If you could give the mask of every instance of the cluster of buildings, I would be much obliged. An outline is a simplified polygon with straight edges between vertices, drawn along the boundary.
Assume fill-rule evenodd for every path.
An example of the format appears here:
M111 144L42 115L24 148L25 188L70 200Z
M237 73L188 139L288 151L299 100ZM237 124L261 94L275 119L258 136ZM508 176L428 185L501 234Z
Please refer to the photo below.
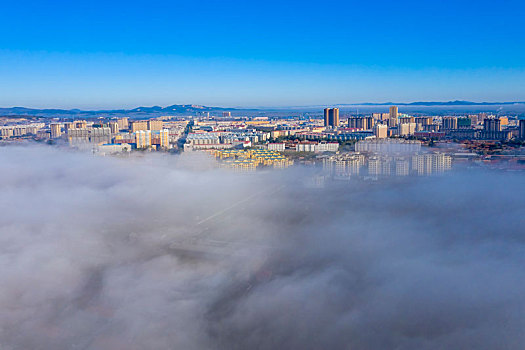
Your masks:
M104 153L113 153L134 150L169 150L176 141L182 136L186 122L172 122L155 119L130 121L126 118L119 118L119 119L100 123L81 121L67 122L63 124L64 135L71 146L82 147L91 147L95 144L98 151Z
M265 149L251 149L247 150L239 149L219 149L217 150L211 151L222 167L240 171L254 171L259 167L269 167L277 169L282 169L293 165L293 161L285 157L284 155L277 151L273 151Z
M371 132L362 134L358 133L349 136L339 130L325 128L318 119L301 119L256 117L248 120L233 119L229 120L210 120L206 118L194 118L191 132L187 135L183 150L190 151L216 149L245 148L263 144L268 150L308 152L337 152L339 148L339 142L353 138L363 139L367 137L373 137ZM337 112L334 118L338 118Z
M416 140L394 139L377 139L373 140L358 141L355 146L355 151L360 152L376 153L391 154L395 154L416 153L421 151L422 145L420 141Z
M0 139L8 139L21 137L32 136L36 136L43 131L45 127L45 123L39 123L30 122L32 123L22 124L8 125L0 126Z
M417 137L422 137L440 139L445 138L463 140L488 140L507 141L512 139L525 140L525 120L514 119L507 117L500 117L482 113L475 115L471 115L460 117L452 116L437 118L437 122L430 124L425 129L414 134Z
M299 152L313 152L317 153L322 152L337 152L340 146L338 142L331 142L303 141L297 141L288 141L275 143L268 143L266 147L270 150L283 151L287 150Z
M310 147L317 148L316 152L323 152L323 147L329 147L333 151L334 144L349 140L370 138L374 137L372 131L351 130L347 128L327 127L323 124L323 120L316 118L281 118L277 117L229 118L217 118L199 117L193 119L193 127L186 139L185 150L223 149L227 148L248 147L257 144L279 144L286 143L286 149L294 150L298 147L289 148L287 142L291 139L305 140L305 146L298 146L302 150ZM339 110L336 108L326 113L330 124L339 123ZM319 143L318 147L310 146ZM283 147L281 145L269 147Z
M374 113L370 115L342 116L338 108L326 108L321 116L309 113L299 117L260 116L250 117L234 116L229 112L223 112L221 117L205 115L182 117L159 117L143 120L123 118L100 117L83 120L29 117L0 117L0 140L20 140L27 138L58 141L63 140L73 147L88 149L102 155L137 150L163 150L206 151L216 155L222 166L242 170L252 170L262 166L286 167L292 164L288 157L305 164L323 163L324 168L335 176L361 175L366 176L398 176L431 174L446 171L450 168L450 157L443 153L423 152L421 140L462 140L463 145L472 144L471 152L482 154L494 154L498 146L510 148L521 143L501 141L514 140L525 140L525 119L497 116L484 113L461 116L412 116L400 113L397 106L391 106L387 113Z
M131 121L127 118L110 119L98 118L91 120L70 120L60 121L56 119L40 119L44 122L31 122L27 123L25 118L4 118L0 121L7 125L0 125L0 139L5 140L14 140L28 138L68 142L70 146L78 148L87 149L106 154L129 151L134 149L143 150L169 150L184 133L188 120L174 120L167 118L161 118L146 120L139 120Z
M398 137L411 137L423 139L441 139L445 138L454 139L485 140L494 140L505 141L513 139L525 140L525 120L516 118L496 116L483 113L461 116L438 116L434 117L424 116L416 117L399 113L397 106L391 106L388 113L374 113L368 116L356 116L347 118L346 123L339 118L339 110L335 108L325 108L324 113L324 127L336 135L343 135L347 138L360 139L367 138L365 132L377 138ZM355 133L355 137L349 137L347 133ZM341 139L336 137L332 139Z
M310 117L289 118L285 117L232 117L231 112L223 112L221 117L200 116L196 117L163 117L146 120L137 120L131 121L127 118L66 121L60 122L55 119L44 123L30 123L22 125L8 125L0 126L0 138L5 139L19 137L25 135L54 139L62 137L66 139L72 144L95 143L113 143L116 135L116 140L123 140L140 148L146 147L161 148L170 147L163 142L159 130L168 129L171 145L177 136L181 137L187 123L191 122L192 126L184 146L185 151L245 147L266 142L279 143L287 139L294 138L306 141L339 143L351 140L397 137L423 139L495 140L503 141L512 139L525 140L525 120L514 117L498 116L483 113L460 116L412 116L400 113L397 106L390 106L388 113L372 113L368 115L348 116L342 117L339 108L325 108L322 118ZM183 123L183 127L177 127L176 122ZM151 131L151 136L146 131Z
M356 151L339 154L323 157L323 169L329 175L337 179L349 179L357 176L375 179L381 177L419 175L420 176L444 173L452 168L452 157L442 152L421 152L421 142L401 139L390 139L384 140L379 139L360 141L356 144Z
M231 129L233 130L225 131L192 132L187 135L185 144L184 145L184 151L190 151L216 149L245 148L264 141L268 139L268 136L263 132L252 129Z

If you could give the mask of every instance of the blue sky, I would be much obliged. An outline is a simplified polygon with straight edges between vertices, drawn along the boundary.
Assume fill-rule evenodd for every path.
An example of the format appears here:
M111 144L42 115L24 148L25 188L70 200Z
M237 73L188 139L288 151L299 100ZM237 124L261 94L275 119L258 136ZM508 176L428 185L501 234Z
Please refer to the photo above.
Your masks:
M521 1L338 1L134 1L43 1L3 0L0 30L0 106L58 107L71 108L112 108L189 103L226 106L279 106L369 102L465 99L479 101L525 101L525 3Z

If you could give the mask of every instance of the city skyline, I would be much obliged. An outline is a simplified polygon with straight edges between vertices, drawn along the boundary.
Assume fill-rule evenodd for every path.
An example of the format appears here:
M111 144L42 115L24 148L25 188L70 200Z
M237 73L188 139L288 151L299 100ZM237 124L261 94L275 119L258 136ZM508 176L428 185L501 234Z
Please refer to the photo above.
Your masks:
M490 1L478 1L475 7L468 1L415 2L405 1L393 4L383 1L372 4L339 1L302 3L253 2L249 4L237 1L217 3L211 1L138 3L56 2L54 6L38 2L29 4L23 1L6 5L5 18L0 27L5 34L0 39L0 107L21 106L35 108L81 108L85 109L128 108L147 105L193 104L238 107L272 107L371 102L472 100L477 101L523 101L525 85L525 29L520 25L525 9L525 5L517 1L503 1L496 6Z

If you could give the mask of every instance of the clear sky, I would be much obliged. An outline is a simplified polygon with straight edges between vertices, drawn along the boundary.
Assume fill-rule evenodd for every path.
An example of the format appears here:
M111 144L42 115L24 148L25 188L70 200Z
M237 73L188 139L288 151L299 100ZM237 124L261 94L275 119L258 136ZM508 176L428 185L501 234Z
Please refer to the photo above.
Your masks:
M294 0L236 1L109 1L91 0L45 1L3 0L1 9L0 30L0 107L116 108L144 105L198 104L221 106L288 106L368 102L405 102L427 100L439 101L459 99L478 101L525 101L525 0L438 1L434 0L404 1L298 1Z

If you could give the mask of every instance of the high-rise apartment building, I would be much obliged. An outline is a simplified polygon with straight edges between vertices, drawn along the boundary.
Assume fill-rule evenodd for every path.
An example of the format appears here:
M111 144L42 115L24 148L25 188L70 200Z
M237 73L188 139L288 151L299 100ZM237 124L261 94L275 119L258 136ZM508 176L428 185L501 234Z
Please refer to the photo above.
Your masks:
M372 129L375 121L373 117L352 117L348 119L348 127L351 128L356 128L361 129L368 130Z
M325 108L324 111L324 126L327 127L329 126L329 116L330 108Z
M87 128L87 121L83 120L78 120L80 121L75 121L74 124L74 128L79 129Z
M422 154L417 154L412 156L412 169L416 174L421 175L425 175L438 174L451 169L451 156L446 155L443 153L426 153Z
M484 122L484 120L488 117L487 113L479 113L478 116L478 123L480 123L480 124Z
M51 138L57 138L61 136L62 135L61 128L61 124L55 123L51 124L50 125L50 132Z
M123 118L119 118L117 121L119 129L120 130L127 130L129 127L128 117L121 117Z
M468 129L472 127L472 121L470 117L462 117L457 119L457 128L460 129Z
M324 111L324 126L326 127L330 127L335 128L339 126L339 109L337 108L325 108Z
M358 128L362 129L362 123L361 118L355 117L350 117L349 119L348 117L347 124L348 128Z
M398 116L398 107L396 106L391 106L389 110L389 117L392 118L396 118L397 120Z
M399 119L399 123L415 123L415 117L410 116L406 116L404 117L400 117Z
M421 142L416 140L392 139L382 139L380 140L374 139L370 140L362 140L356 143L355 147L355 151L360 152L390 153L415 153L421 151Z
M519 122L519 138L523 140L525 140L525 119L520 119Z
M394 127L397 126L398 122L398 107L396 106L391 106L389 110L389 125L390 127Z
M375 137L379 139L380 138L387 138L388 136L388 126L386 125L380 124L376 124L373 129Z
M136 145L138 149L145 148L151 146L151 131L147 130L137 130L139 131L135 132L135 137Z
M396 106L391 106L389 112L388 126L393 127L397 126L398 122L398 107Z
M373 156L368 159L368 174L372 176L382 175L381 174L381 169L382 171L381 162L381 158L378 156Z
M512 134L510 130L504 130L502 127L502 122L501 118L496 117L488 117L484 119L483 126L483 131L480 132L480 138L488 140L507 140L511 138Z
M394 171L396 176L408 176L410 172L410 165L408 159L401 157L397 157L394 161Z
M457 129L458 127L458 119L455 117L443 117L442 122L442 129L449 130Z
M397 129L397 135L400 136L404 136L413 135L416 130L416 123L410 122L408 123L402 123L398 124Z
M72 122L65 122L64 125L64 130L66 134L70 131L68 130L70 130L74 128L74 123Z
M111 131L109 127L100 127L96 128L89 128L90 142L93 143L109 143L111 140Z
M472 126L473 125L477 125L478 124L479 116L476 114L470 114L472 115L468 115L468 117L471 121Z
M484 120L484 130L487 131L502 131L500 119L498 118L487 118L485 119Z
M337 155L326 158L323 159L323 169L331 174L339 177L341 176L346 177L359 174L361 169L365 164L365 159L364 155L360 154L344 154L342 155Z
M161 130L160 131L160 147L165 149L169 148L169 130L167 129L163 129Z
M137 149L144 148L146 143L145 138L145 134L143 130L137 130L135 133L135 141Z
M395 157L379 155L374 155L369 158L368 163L368 174L372 176L408 176L410 173L410 164L409 160L405 157Z
M119 125L117 121L110 121L109 124L110 129L112 134L116 134L119 133Z
M99 127L95 128L89 127L91 128L75 128L69 129L68 134L68 139L70 144L73 145L87 143L109 143L111 140L111 131L109 127Z
M130 122L130 128L131 132L144 131L148 130L148 125L147 121L132 121L134 122Z
M435 153L433 156L433 173L443 173L443 172L451 169L452 163L452 157L443 153Z
M433 159L432 154L428 153L424 154L417 154L412 156L412 170L416 172L419 175L430 175L432 174L433 166Z
M432 117L416 117L415 119L416 127L416 131L428 130L428 126L433 124L433 120Z
M163 129L163 121L159 120L148 120L147 123L147 129L151 131L159 131Z
M223 112L222 115L224 117L231 117L231 112Z

